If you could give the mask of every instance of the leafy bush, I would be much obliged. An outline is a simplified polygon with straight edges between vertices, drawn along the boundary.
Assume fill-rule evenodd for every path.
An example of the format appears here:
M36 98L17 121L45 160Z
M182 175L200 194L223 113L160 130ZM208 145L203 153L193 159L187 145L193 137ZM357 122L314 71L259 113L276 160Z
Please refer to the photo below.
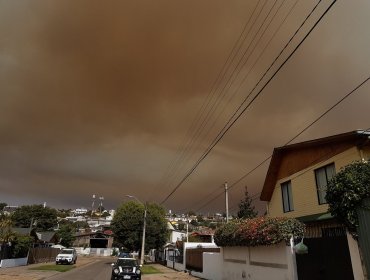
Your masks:
M329 205L329 212L334 216L338 217L348 228L354 234L358 225L358 219L356 211L356 208L359 207L363 199L370 197L370 162L354 162L343 169L338 173L328 182L327 189L326 199Z
M293 235L296 238L303 237L305 227L304 224L295 219L289 218L279 218L260 217L256 218L243 220L238 220L228 223L216 230L214 238L217 245L220 246L256 246L277 244L283 241L288 242Z
M14 243L13 256L11 257L18 258L23 258L27 256L29 248L31 247L34 242L34 240L32 237L28 236L16 235L15 240L12 242Z
M112 256L118 256L119 252L120 251L116 248L113 248L111 255Z

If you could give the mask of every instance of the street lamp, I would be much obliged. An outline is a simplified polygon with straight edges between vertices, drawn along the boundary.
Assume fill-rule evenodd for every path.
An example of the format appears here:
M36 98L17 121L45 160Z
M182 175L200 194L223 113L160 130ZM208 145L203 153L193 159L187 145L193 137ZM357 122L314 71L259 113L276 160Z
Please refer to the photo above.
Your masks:
M142 203L139 199L132 195L126 195L126 197L132 198L136 200L138 202L144 206L144 217L143 226L142 243L141 249L140 264L143 265L144 263L145 245L145 239L146 221L147 211L147 207L146 203Z

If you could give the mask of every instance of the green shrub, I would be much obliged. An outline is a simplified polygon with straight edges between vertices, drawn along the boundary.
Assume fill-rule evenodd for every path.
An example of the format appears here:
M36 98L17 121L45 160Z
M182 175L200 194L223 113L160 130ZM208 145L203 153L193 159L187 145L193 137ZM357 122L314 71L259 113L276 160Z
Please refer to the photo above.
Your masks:
M329 205L329 211L332 215L337 217L346 225L350 232L354 233L358 224L358 219L356 211L356 208L359 207L363 199L370 197L370 162L354 162L344 168L338 173L328 182L327 189L326 199Z

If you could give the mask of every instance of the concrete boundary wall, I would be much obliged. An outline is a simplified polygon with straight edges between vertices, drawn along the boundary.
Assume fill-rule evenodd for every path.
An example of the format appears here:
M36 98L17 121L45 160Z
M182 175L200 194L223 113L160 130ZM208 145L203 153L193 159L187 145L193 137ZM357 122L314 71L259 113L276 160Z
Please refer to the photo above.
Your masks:
M220 253L203 253L203 273L191 272L192 275L205 279L214 280L228 280L245 279L264 280L268 279L281 280L297 280L297 276L295 259L295 255L291 247L281 243L281 244L269 246L249 247L222 247Z
M25 258L7 259L2 259L0 262L0 268L7 268L12 267L23 266L27 265L27 261L28 259L27 257Z
M114 249L112 248L90 248L88 247L84 249L83 247L75 247L76 251L78 255L89 256L87 255L94 256L111 256L113 252Z

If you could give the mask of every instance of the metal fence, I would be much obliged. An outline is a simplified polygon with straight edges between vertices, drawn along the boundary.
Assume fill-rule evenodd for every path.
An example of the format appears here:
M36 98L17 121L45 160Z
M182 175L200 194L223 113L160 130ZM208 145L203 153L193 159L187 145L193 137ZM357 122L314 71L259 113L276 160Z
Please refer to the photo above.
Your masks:
M359 244L363 255L363 259L366 269L367 274L367 278L365 279L370 279L370 224L370 198L366 198L368 199L363 200L362 204L358 208L357 210L359 222L358 232L359 238Z

